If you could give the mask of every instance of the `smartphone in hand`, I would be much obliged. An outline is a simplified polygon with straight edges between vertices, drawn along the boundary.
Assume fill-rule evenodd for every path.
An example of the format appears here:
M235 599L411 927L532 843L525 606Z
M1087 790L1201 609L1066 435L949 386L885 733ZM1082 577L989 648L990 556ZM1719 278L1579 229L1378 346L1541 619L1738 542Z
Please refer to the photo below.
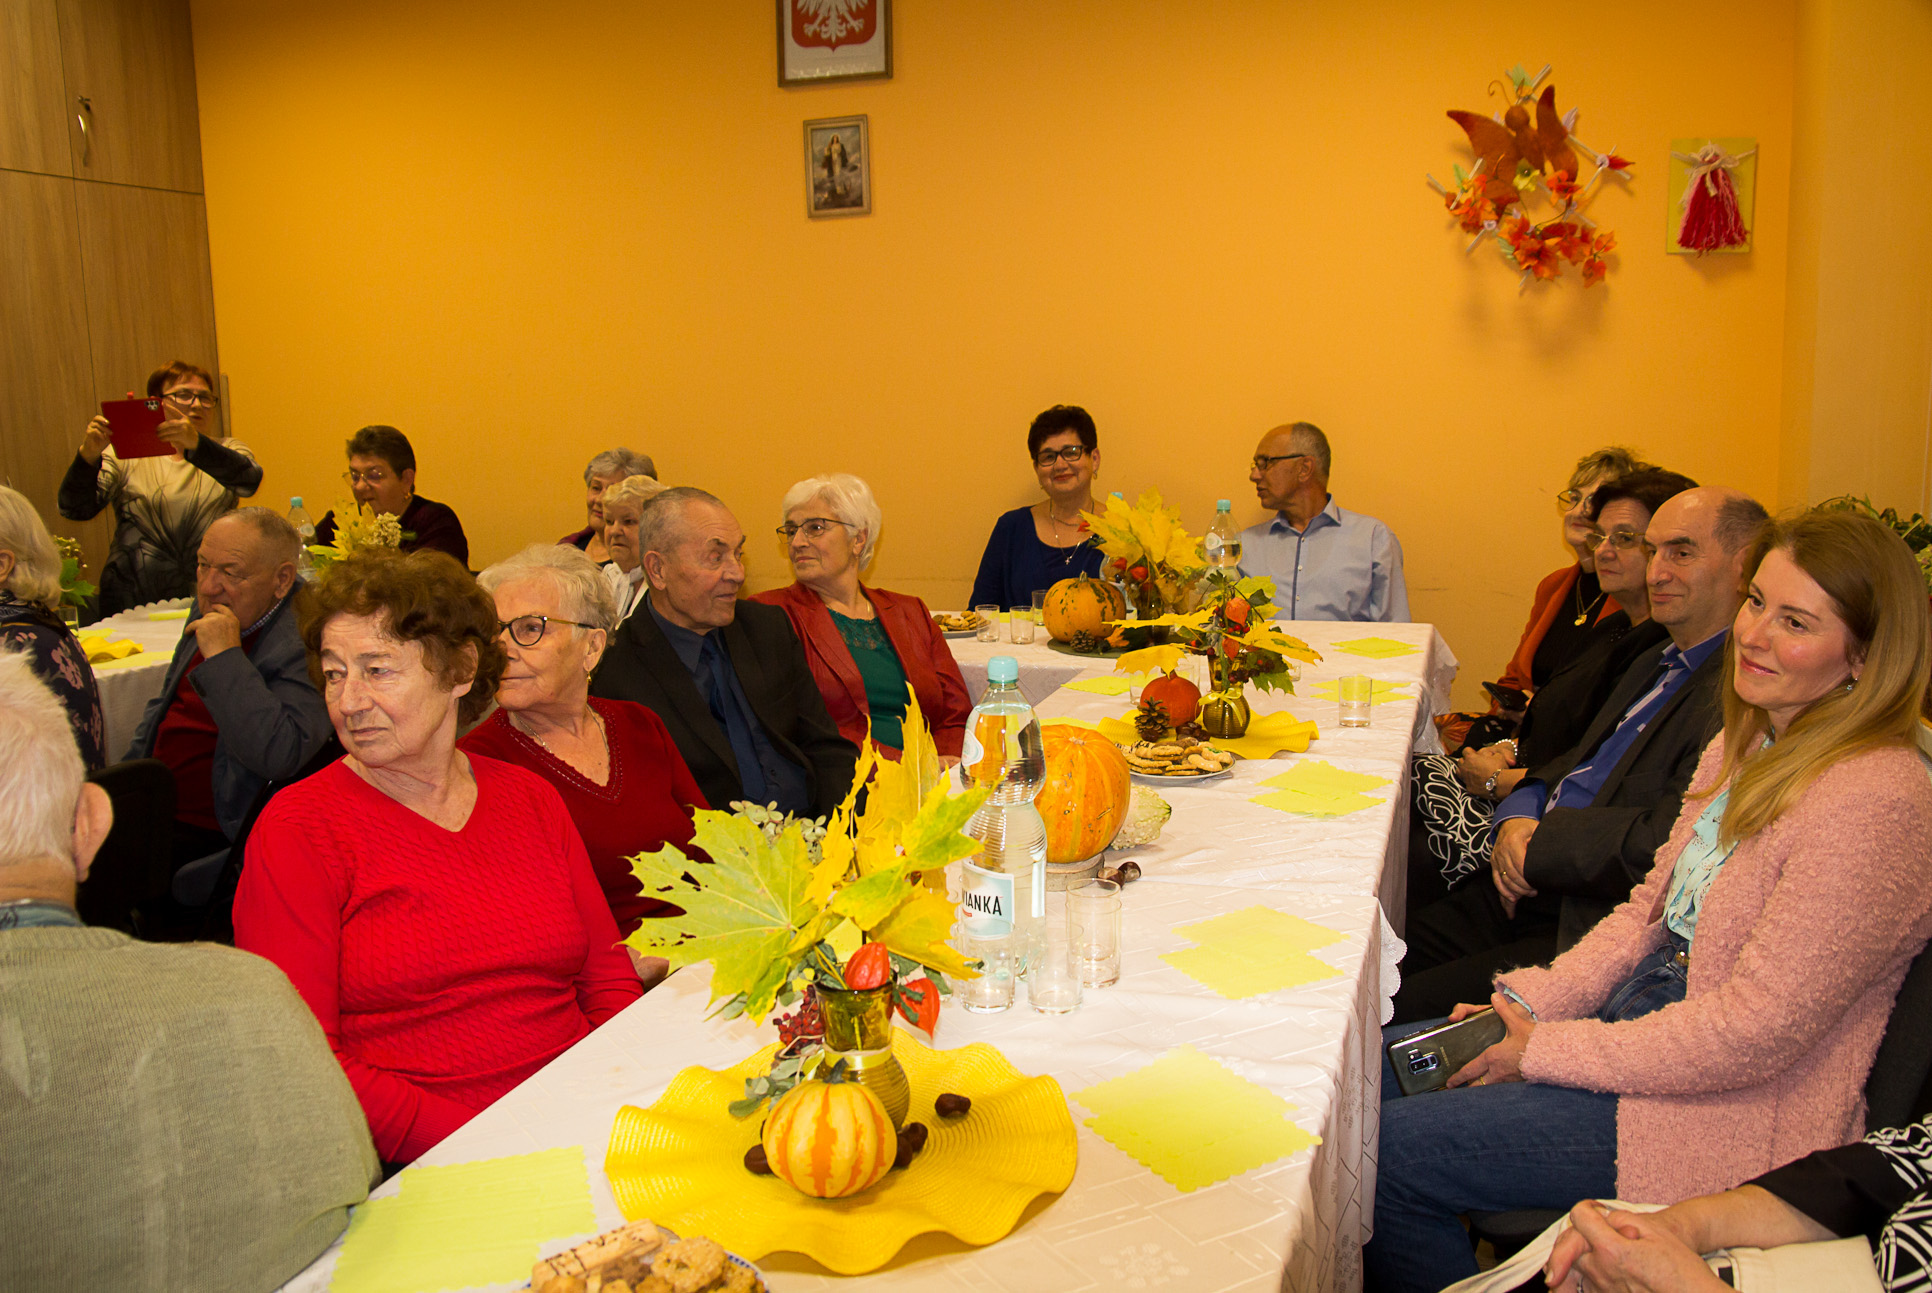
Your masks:
M1456 1072L1508 1034L1505 1023L1493 1008L1484 1008L1455 1023L1445 1023L1390 1042L1386 1049L1403 1095L1410 1095L1441 1089Z
M158 397L131 397L126 399L103 401L100 406L102 414L107 418L116 455L123 460L172 454L174 448L158 437L157 430L166 417L162 399Z

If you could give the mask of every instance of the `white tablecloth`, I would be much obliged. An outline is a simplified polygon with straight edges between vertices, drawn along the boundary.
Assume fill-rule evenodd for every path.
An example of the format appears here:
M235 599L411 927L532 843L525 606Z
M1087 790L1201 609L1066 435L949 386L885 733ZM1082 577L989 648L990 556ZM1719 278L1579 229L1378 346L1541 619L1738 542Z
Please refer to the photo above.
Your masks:
M105 754L110 762L119 761L126 753L149 701L159 694L165 682L168 666L185 628L186 618L150 619L151 613L188 608L191 599L184 598L144 605L113 615L81 630L82 635L103 634L111 641L126 639L139 643L144 651L125 660L105 662L94 667L105 720Z
M1360 1285L1359 1246L1368 1233L1378 1123L1379 1029L1395 987L1402 946L1381 909L1393 887L1399 913L1407 758L1418 713L1454 674L1431 626L1375 626L1372 632L1422 647L1413 655L1377 662L1333 651L1333 642L1364 635L1363 627L1302 624L1295 629L1328 658L1304 673L1304 684L1355 672L1413 684L1402 699L1376 706L1368 729L1340 730L1333 701L1268 696L1261 710L1287 709L1321 724L1322 735L1306 755L1240 763L1230 779L1166 788L1175 813L1161 842L1132 853L1145 875L1123 892L1124 975L1114 987L1089 991L1079 1011L1062 1017L1037 1016L1022 1003L1000 1015L974 1016L952 1006L943 1011L937 1041L943 1048L990 1041L1024 1072L1053 1074L1067 1094L1144 1066L1179 1044L1193 1045L1291 1102L1295 1123L1322 1138L1315 1147L1216 1184L1184 1194L1083 1125L1088 1111L1073 1099L1080 1158L1074 1182L1062 1196L1031 1208L1010 1236L982 1249L928 1236L871 1276L837 1277L796 1256L775 1253L759 1262L779 1293L849 1287L912 1291L1129 1289L1350 1291ZM649 1105L686 1065L727 1066L774 1038L769 1026L705 1020L709 967L682 972L616 1017L422 1158L424 1165L456 1163L572 1144L585 1150L600 1230L622 1223L601 1168L615 1114L622 1104ZM1228 1001L1159 959L1190 944L1175 927L1261 903L1333 928L1343 940L1312 954L1338 971L1332 978L1242 1001ZM1382 807L1328 820L1294 817L1247 802L1256 781L1287 769L1300 757L1388 777ZM1042 715L1093 718L1125 711L1130 701L1063 689L1041 701ZM334 1248L287 1287L303 1291L326 1289ZM558 1236L544 1251L556 1251L583 1236Z

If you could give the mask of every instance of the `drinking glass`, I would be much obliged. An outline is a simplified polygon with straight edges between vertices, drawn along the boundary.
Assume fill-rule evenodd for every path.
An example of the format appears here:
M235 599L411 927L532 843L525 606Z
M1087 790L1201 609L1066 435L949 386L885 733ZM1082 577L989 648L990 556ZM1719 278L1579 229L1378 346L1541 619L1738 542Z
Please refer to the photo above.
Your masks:
M1040 931L1038 955L1026 974L1029 1003L1035 1011L1044 1014L1065 1014L1077 1009L1081 1002L1082 981L1064 920L1056 921L1048 919Z
M1345 676L1338 680L1337 693L1340 712L1340 725L1345 728L1359 728L1369 726L1373 695L1373 680L1367 676L1357 674Z
M968 933L962 923L954 926L952 944L965 960L982 962L979 978L957 980L956 989L961 1003L966 1010L977 1013L997 1013L1010 1008L1014 997L1013 966L1015 937L1010 928L1005 933L990 935Z
M995 642L999 640L1000 619L1001 611L997 605L988 604L974 607L978 620L976 639L982 642Z
M1030 644L1035 640L1036 622L1033 610L1030 606L1018 606L1013 608L1008 622L1010 640L1015 644Z
M1121 908L1120 885L1113 881L1094 879L1068 889L1066 894L1068 937L1077 970L1083 983L1089 987L1105 987L1119 979L1121 956Z

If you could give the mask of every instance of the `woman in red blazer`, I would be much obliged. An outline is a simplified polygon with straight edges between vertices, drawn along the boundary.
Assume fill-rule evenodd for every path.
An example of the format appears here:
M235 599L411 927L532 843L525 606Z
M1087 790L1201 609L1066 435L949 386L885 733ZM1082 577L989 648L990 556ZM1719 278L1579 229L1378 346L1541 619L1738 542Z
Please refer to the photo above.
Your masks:
M785 539L797 582L787 587L757 594L752 600L783 608L799 638L829 713L843 735L856 744L865 739L869 722L874 743L887 757L898 758L908 685L915 695L940 754L950 762L958 758L972 702L953 656L924 603L919 598L862 586L859 576L874 554L882 523L880 510L864 480L842 473L802 480L787 492L782 505L786 523L778 531Z

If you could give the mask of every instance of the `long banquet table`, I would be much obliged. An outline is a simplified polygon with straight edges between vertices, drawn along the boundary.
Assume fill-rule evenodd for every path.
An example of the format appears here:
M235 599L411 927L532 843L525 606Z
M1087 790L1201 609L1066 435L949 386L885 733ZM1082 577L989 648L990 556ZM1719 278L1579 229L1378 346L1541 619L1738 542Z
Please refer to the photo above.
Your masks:
M1439 703L1455 664L1431 625L1296 624L1290 629L1324 653L1323 663L1305 668L1299 696L1264 698L1257 711L1286 709L1321 726L1308 753L1240 763L1225 780L1162 788L1175 812L1158 843L1131 852L1144 876L1123 891L1123 976L1066 1016L1038 1016L1019 999L1010 1011L985 1017L947 1006L935 1039L942 1049L983 1041L996 1045L1023 1072L1052 1074L1070 1098L1080 1162L1069 1190L1034 1202L1005 1240L978 1249L938 1234L914 1239L889 1265L867 1276L840 1277L795 1254L774 1253L758 1261L772 1288L787 1293L838 1288L925 1291L1165 1288L1195 1291L1359 1289L1359 1246L1369 1232L1378 1124L1379 1029L1396 986L1404 863L1407 759L1424 707ZM421 1158L422 1165L454 1164L563 1146L583 1147L600 1231L623 1223L601 1168L619 1106L649 1106L686 1065L726 1068L774 1038L771 1027L706 1019L708 966L677 973ZM1187 1043L1290 1102L1292 1122L1321 1138L1312 1148L1185 1194L1084 1125L1081 1089L1141 1067ZM1159 958L1191 944L1175 927L1262 903L1332 929L1342 939L1311 954L1336 969L1329 979L1241 1000L1225 999ZM1339 818L1302 818L1249 802L1258 783L1307 758L1388 778L1376 805ZM1340 729L1335 703L1310 696L1311 684L1355 672L1403 684L1364 729ZM1130 701L1062 688L1037 704L1042 716L1093 720L1127 711ZM966 643L961 656L1016 655L1027 668L1061 669L1066 658L1041 647ZM1369 635L1412 644L1416 653L1376 661L1337 651L1333 644ZM327 1288L340 1241L286 1287L303 1292ZM1081 677L1105 675L1107 662L1081 662ZM542 1249L552 1253L585 1236L557 1236ZM374 1193L394 1194L395 1178Z

